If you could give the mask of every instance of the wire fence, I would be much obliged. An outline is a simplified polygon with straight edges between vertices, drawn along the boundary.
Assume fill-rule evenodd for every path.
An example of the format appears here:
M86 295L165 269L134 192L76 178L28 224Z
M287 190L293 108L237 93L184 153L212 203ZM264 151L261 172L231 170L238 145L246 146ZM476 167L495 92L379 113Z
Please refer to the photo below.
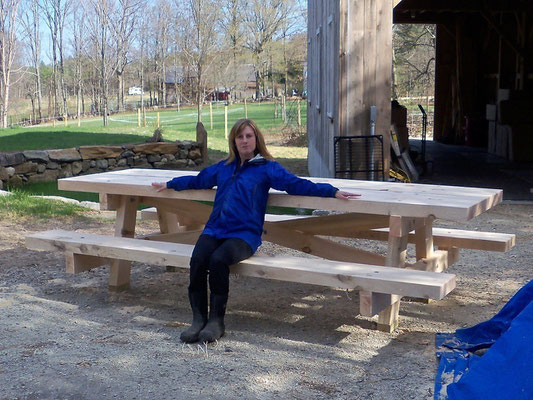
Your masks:
M408 111L407 120L407 125L409 133L409 137L414 138L422 138L423 122L423 114L420 112ZM433 139L434 113L431 109L431 111L427 111L427 122L426 139L431 140Z

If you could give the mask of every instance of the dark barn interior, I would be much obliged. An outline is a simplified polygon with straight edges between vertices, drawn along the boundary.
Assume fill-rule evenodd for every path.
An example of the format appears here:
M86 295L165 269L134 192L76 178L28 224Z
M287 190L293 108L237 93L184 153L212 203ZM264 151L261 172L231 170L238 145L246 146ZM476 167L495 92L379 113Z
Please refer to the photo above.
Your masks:
M448 158L457 153L463 154L465 163L454 163L462 166L485 162L485 169L496 164L518 174L503 174L518 180L516 186L525 185L519 198L531 199L533 150L533 2L529 0L403 0L396 5L393 12L393 22L397 24L437 24L436 55L434 140L442 144L462 145L456 152L447 152ZM476 156L468 160L468 147L476 148Z
M394 8L393 23L437 24L435 95L435 118L434 139L440 142L484 147L491 153L499 155L513 161L533 161L533 152L529 150L533 145L533 2L526 0L403 0Z

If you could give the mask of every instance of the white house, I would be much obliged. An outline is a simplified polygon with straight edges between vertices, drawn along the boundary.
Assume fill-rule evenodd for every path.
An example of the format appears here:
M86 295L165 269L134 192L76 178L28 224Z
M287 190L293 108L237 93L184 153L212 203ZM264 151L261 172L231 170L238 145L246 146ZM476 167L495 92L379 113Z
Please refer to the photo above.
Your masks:
M133 86L128 88L128 95L139 95L143 94L143 91L141 87Z

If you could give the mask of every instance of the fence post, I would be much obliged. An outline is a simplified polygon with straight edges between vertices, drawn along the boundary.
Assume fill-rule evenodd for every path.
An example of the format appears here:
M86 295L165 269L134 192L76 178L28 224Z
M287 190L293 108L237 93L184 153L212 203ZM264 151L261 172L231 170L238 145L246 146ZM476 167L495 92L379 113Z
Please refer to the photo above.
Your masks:
M68 126L68 116L66 113L64 116L64 125L67 126Z
M141 113L139 107L137 110L137 121L138 127L141 127Z
M225 139L228 139L228 130L227 119L228 107L229 106L225 105L224 114L225 112L225 118L224 116L225 124Z
M246 120L248 118L247 107L247 100L245 96L244 100L244 104L245 116Z
M298 100L297 103L297 121L298 127L301 127L301 107L300 100Z
M212 106L212 102L209 103L210 119L210 127L212 131L213 129L213 117Z
M159 110L156 115L156 125L158 129L160 126L160 117Z

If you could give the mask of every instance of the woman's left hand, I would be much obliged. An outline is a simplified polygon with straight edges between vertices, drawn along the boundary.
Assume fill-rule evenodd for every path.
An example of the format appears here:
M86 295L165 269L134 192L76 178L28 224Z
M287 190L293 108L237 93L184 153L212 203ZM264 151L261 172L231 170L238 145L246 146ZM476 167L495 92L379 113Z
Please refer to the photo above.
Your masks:
M159 193L161 191L167 189L167 187L166 182L153 182L151 185L156 188Z
M358 194L356 194L342 191L338 190L335 194L335 198L345 200L357 199L358 198L362 195Z

